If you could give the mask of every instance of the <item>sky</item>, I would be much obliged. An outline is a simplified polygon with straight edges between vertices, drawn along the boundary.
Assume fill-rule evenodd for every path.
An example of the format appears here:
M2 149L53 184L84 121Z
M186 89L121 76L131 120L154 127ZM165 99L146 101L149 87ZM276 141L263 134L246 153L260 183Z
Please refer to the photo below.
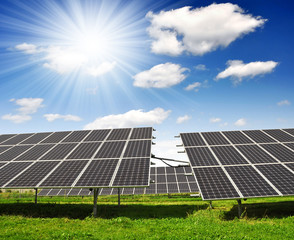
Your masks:
M270 0L266 1L244 0L226 2L202 0L186 1L147 1L98 0L94 1L62 0L37 0L15 1L1 0L0 8L0 133L21 133L92 129L152 126L155 130L154 135L156 139L152 151L156 156L180 159L187 159L185 154L177 154L176 144L181 144L180 139L176 138L181 132L222 131L251 129L294 128L294 70L293 66L294 58L294 3L287 1Z

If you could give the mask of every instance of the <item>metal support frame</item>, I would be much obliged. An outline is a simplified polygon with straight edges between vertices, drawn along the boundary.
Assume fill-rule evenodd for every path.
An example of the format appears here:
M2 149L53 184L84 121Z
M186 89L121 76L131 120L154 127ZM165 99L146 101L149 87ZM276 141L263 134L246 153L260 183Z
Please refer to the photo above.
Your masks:
M118 206L120 206L120 188L118 188Z
M98 190L100 189L96 188L94 190L94 201L93 212L93 216L96 217L97 217L97 206L98 192Z
M242 213L242 208L241 199L237 199L238 205L238 218L240 218Z
M210 209L213 209L212 202L213 201L209 201L209 205Z
M38 190L39 189L35 188L35 204L37 204Z

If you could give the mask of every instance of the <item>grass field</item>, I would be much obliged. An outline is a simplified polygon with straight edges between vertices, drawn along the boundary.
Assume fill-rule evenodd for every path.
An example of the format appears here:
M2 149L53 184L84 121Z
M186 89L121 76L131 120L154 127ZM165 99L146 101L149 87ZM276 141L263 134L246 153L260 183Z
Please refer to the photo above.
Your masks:
M34 199L34 193L19 194L14 192L12 193L0 193L0 239L282 239L294 239L294 197L260 198L243 201L243 211L241 220L237 218L237 200L217 201L213 202L213 209L209 210L209 203L197 198L193 198L188 195L153 195L121 196L121 206L117 207L117 196L102 196L98 198L98 218L92 217L93 203L93 197L39 197L37 206L33 203Z

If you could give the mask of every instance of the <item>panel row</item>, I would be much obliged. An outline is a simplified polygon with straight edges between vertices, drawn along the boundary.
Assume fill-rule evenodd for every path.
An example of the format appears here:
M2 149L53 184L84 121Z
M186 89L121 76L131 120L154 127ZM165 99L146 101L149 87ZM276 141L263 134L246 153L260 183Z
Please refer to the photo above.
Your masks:
M206 166L229 165L252 164L267 163L290 162L288 163L294 162L294 143L290 143L282 144L276 143L278 144L262 144L246 145L224 146L200 147L189 147L185 149L191 164L191 166Z
M123 157L150 157L151 147L151 140L136 140L134 141L120 141L102 142L74 143L51 144L31 145L20 145L8 147L9 146L0 146L0 161L9 161L46 160L80 159L116 158L120 158L123 153ZM125 152L123 152L125 148Z
M294 167L294 163L284 164L267 164L251 166L248 165L244 166L228 166L223 168L219 167L211 167L195 168L193 169L199 186L202 197L205 200L227 199L257 197L277 196L286 195L294 195L294 176L293 171Z
M101 141L124 140L128 140L131 130L132 132L130 139L151 139L153 130L150 126L145 128L134 128L133 130L130 128L120 129L112 129L93 130L73 131L53 132L21 134L8 134L0 135L0 145L32 144L45 143L73 143L93 141Z
M98 160L94 160L90 161L86 160L66 161L50 161L28 162L10 162L6 165L2 164L0 166L0 188L24 188L57 187L91 187L124 186L148 186L149 184L150 158L140 158L126 159L128 158L120 160L116 159Z
M217 145L243 144L264 143L287 142L294 142L294 129L271 129L269 130L255 130L235 131L213 132L189 133L181 133L180 135L182 139L183 143L185 147L194 146Z

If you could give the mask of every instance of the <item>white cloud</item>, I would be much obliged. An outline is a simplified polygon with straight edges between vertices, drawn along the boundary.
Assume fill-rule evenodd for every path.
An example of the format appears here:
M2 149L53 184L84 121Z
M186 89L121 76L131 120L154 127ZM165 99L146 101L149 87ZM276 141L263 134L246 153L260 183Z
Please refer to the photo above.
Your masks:
M199 82L195 82L191 84L186 87L185 90L189 91L195 89L195 91L196 91L200 90L198 89L201 85L201 83Z
M279 102L278 101L277 105L280 106L290 105L291 103L291 102L287 100L283 100Z
M21 107L16 110L22 115L27 115L32 114L38 111L38 109L43 107L42 103L43 103L44 100L41 98L23 98L21 99L10 99L10 102L15 102L16 106L17 105Z
M166 63L164 64L160 64L155 66L148 70L141 72L137 74L133 77L135 80L134 82L134 86L138 87L147 88L166 88L178 84L184 80L187 76L183 73L188 70L190 70L186 68L182 68L181 65L177 64L170 63Z
M191 119L191 117L187 115L182 116L178 117L176 122L179 124L180 124L187 121Z
M11 99L8 101L13 102L17 105L21 107L15 110L19 113L17 114L9 114L11 113L2 116L2 119L11 121L15 123L20 123L31 120L32 118L31 114L32 114L36 113L39 109L43 107L42 102L43 104L43 99L41 98L24 98L20 99Z
M199 64L195 66L195 69L198 70L203 71L207 70L206 66L203 64Z
M252 62L245 64L240 60L230 60L227 62L228 68L221 72L216 76L216 80L225 78L230 77L231 77L234 83L241 83L244 77L256 77L254 76L272 72L274 69L278 64L278 62L270 61L262 62L260 61Z
M239 119L233 124L236 126L245 126L247 124L247 120L243 118Z
M62 119L66 121L81 121L82 119L80 117L68 114L68 115L52 114L44 114L44 117L48 120L46 121L52 122L58 119Z
M33 118L29 115L21 115L15 114L17 115L9 114L5 114L7 115L3 115L2 118L4 120L8 120L13 122L14 123L20 123L31 120Z
M150 36L154 39L151 46L152 53L161 54L165 54L173 56L179 55L186 51L195 55L201 55L215 50L220 47L226 47L232 42L246 34L254 32L257 27L261 27L265 22L266 20L259 17L254 17L246 12L237 5L229 3L222 4L212 4L208 6L194 9L188 6L173 10L167 11L162 11L157 14L149 11L146 16L151 23L150 27L147 30Z
M106 116L98 118L84 127L84 129L94 129L115 128L133 127L142 126L151 126L155 124L161 124L169 115L171 111L169 110L165 111L164 109L160 108L156 108L148 112L144 112L142 109L136 110L131 110L123 114L111 115Z
M22 51L28 54L34 54L39 52L39 51L36 45L24 43L17 45L15 47L16 50Z
M221 118L212 118L208 121L211 123L216 123L221 122Z
M96 67L92 67L88 68L88 74L95 77L100 76L107 73L108 72L109 72L116 66L116 62L114 61L112 62L104 62L97 66Z

